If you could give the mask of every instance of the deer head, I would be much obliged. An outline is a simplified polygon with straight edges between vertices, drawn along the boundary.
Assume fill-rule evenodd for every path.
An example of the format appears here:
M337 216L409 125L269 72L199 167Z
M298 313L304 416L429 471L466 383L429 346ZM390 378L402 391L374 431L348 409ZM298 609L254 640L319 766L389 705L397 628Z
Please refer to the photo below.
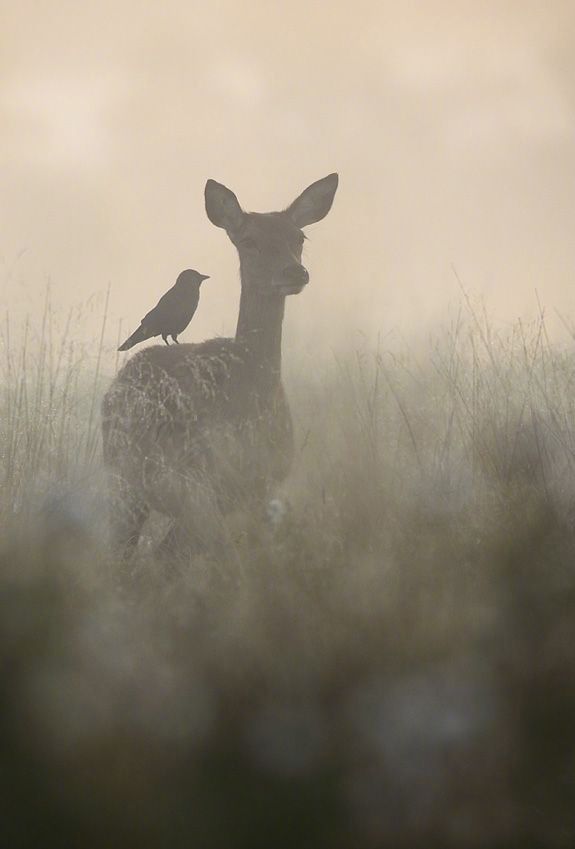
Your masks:
M287 295L300 293L309 281L309 275L301 260L304 240L303 228L324 218L330 210L338 184L338 175L334 173L308 186L285 211L268 213L249 213L243 211L235 194L225 186L211 179L207 181L205 189L205 202L207 215L213 224L224 229L239 252L242 284L263 297L283 298Z

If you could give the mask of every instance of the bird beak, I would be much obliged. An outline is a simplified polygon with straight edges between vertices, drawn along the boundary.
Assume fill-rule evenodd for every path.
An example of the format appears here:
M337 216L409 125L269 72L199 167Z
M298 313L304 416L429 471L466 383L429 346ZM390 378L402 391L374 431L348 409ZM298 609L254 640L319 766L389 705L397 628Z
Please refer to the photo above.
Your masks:
M202 281L206 279L209 279L209 275L201 275L201 277Z

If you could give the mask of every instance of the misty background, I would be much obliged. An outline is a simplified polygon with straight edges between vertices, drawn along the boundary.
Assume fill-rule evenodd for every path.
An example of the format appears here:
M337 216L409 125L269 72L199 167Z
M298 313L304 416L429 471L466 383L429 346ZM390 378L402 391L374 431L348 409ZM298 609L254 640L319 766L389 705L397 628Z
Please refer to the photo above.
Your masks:
M3 849L127 847L183 849L437 847L575 847L575 346L568 327L575 327L575 3L561 0L244 2L0 0L0 815ZM109 545L109 494L102 456L100 403L123 356L114 350L187 266L208 274L199 309L181 341L234 333L240 291L236 250L204 214L204 184L210 176L232 188L248 211L286 207L309 183L335 171L341 176L332 211L308 232L303 255L312 280L301 296L289 298L284 329L285 381L295 428L295 457L290 475L268 504L231 482L237 509L225 516L219 501L219 449L234 449L219 411L212 445L206 418L182 419L194 399L163 392L168 439L186 460L205 444L207 462L192 475L214 544L162 563L156 551L170 519L152 514L132 559L121 558ZM237 469L250 457L241 445L264 436L263 462L276 442L258 427L241 427ZM156 450L141 460L144 488L158 458ZM187 470L173 470L186 507ZM155 416L132 433L152 436Z
M1 12L0 91L0 253L3 302L13 316L37 315L48 279L57 309L81 302L94 303L94 327L99 322L104 291L110 286L108 342L114 344L119 320L128 332L186 266L211 275L185 342L234 331L239 293L237 258L224 233L211 225L204 213L203 186L209 176L233 188L246 210L267 211L285 206L312 181L338 170L342 182L328 223L309 229L305 257L312 283L301 297L289 299L285 337L289 348L347 343L362 335L418 332L442 319L461 295L452 265L473 297L483 298L499 323L537 311L536 292L548 311L550 332L570 343L555 310L569 318L575 311L575 8L571 2L526 0L487 2L289 2L136 3L132 0L86 4L24 1L4 4Z

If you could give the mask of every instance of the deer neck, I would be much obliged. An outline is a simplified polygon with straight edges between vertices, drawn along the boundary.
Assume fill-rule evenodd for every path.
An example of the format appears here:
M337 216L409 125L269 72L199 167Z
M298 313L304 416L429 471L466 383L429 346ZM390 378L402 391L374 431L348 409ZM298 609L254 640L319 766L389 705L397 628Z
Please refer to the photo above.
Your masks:
M281 382L281 356L282 328L286 298L271 292L271 285L262 285L263 281L246 280L243 270L239 314L235 340L246 349L248 363L253 370L253 378L260 391L273 390Z

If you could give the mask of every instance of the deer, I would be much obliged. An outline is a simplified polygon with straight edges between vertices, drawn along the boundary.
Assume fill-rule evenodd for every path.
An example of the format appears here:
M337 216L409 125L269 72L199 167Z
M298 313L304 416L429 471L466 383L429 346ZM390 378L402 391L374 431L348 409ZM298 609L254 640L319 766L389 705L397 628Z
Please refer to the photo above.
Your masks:
M235 338L216 337L200 343L174 346L151 345L132 356L121 368L105 394L102 405L103 458L108 473L112 545L127 558L134 551L152 509L170 518L171 526L159 550L168 554L208 547L217 531L215 518L264 500L288 476L295 452L291 414L281 378L282 334L286 297L300 293L309 284L309 274L302 262L303 228L322 220L330 211L338 184L338 175L334 173L311 184L283 211L266 213L244 212L234 192L210 178L205 185L205 210L211 223L225 232L239 254L241 293Z

